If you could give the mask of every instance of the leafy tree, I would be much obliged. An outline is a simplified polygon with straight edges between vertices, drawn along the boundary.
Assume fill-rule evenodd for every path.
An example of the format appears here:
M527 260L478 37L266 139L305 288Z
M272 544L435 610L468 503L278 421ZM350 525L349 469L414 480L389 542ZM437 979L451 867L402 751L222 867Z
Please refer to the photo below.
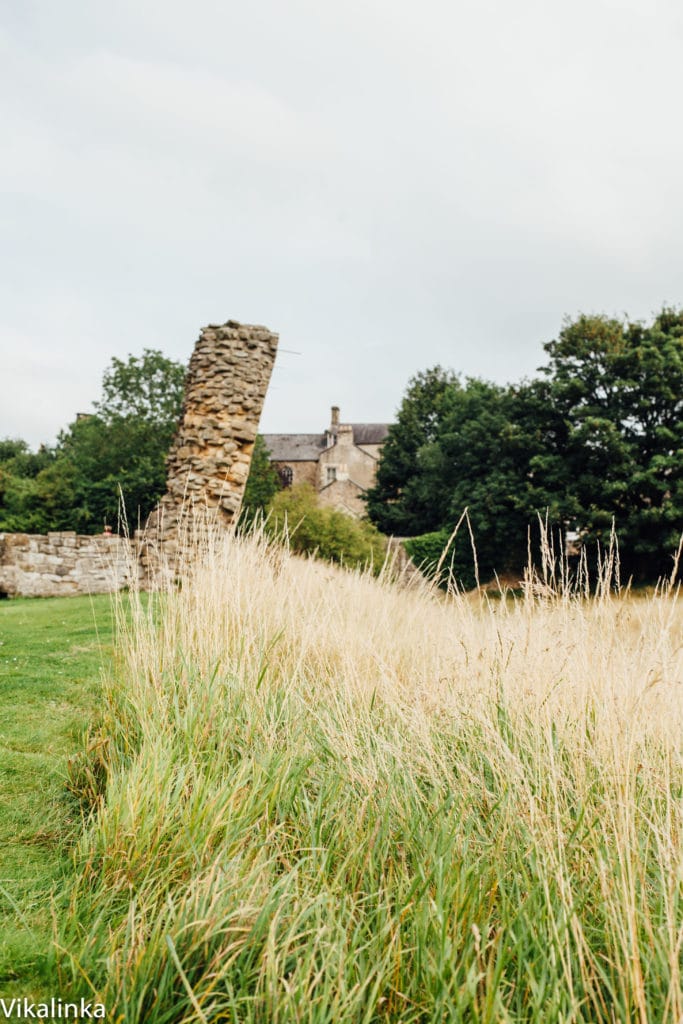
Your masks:
M21 477L33 478L54 459L54 452L46 446L41 446L37 452L32 452L28 444L20 439L7 438L0 441L0 472Z
M109 368L104 372L102 384L102 398L94 404L100 418L107 422L118 419L133 419L146 424L149 429L159 428L164 436L172 435L179 418L183 400L186 369L183 364L169 359L161 351L146 348L140 357L131 355L125 360L113 357Z
M131 526L145 520L165 489L165 460L182 407L185 368L157 351L146 349L141 356L130 356L127 361L115 358L104 375L102 396L93 415L79 418L60 434L56 449L42 448L34 454L24 442L10 439L0 442L0 530L42 532L54 529L73 529L84 533L101 531L105 523L117 523L121 492Z
M503 387L478 379L469 379L464 386L450 389L442 404L441 419L433 441L419 450L411 488L426 504L430 499L438 517L439 530L428 533L408 547L417 562L433 562L436 548L447 540L464 510L468 510L469 525L461 528L449 551L447 567L460 583L472 584L474 568L470 530L474 533L480 578L519 569L526 562L529 528L536 529L537 513L549 509L553 523L562 520L571 504L564 491L564 469L548 452L548 440L561 431L561 425L545 401L542 387L534 382L516 387Z
M62 476L58 467L55 452L46 446L41 446L37 452L32 452L25 441L17 439L6 439L0 442L0 530L11 532L41 532L55 528L53 512L58 504L69 500L68 483Z
M138 520L143 523L165 489L165 459L171 439L159 431L149 430L146 423L133 417L116 417L106 422L97 415L74 422L59 438L59 455L73 469L72 528L82 532L100 532L105 523L117 524L122 499L131 528L137 526Z
M280 479L269 458L270 454L261 435L257 435L255 442L250 466L250 470L243 497L241 521L246 524L252 523L257 515L265 512L271 500L281 487Z
M102 399L95 404L97 414L77 419L59 436L57 453L73 467L72 528L84 532L99 532L106 522L116 524L122 499L130 528L143 524L165 490L166 473L165 461L181 412L184 389L185 369L181 364L171 360L158 351L145 349L141 357L131 356L126 361L115 358L103 378Z
M386 534L413 535L440 526L441 509L437 508L432 495L425 494L424 489L414 485L417 460L421 449L436 440L443 412L444 403L451 391L459 388L458 379L454 374L437 366L415 375L410 381L395 424L390 427L378 468L376 485L366 493L368 517Z
M650 326L594 316L567 322L557 339L544 346L551 359L545 373L549 377L551 398L567 425L567 436L563 454L575 501L575 518L590 552L607 539L613 519L619 535L622 569L639 580L653 579L671 570L671 558L683 529L683 312L664 309Z
M553 526L578 528L590 559L596 560L598 544L606 544L614 521L620 540L622 572L644 582L669 573L683 526L683 313L665 308L650 326L591 315L566 321L557 339L545 345L550 360L539 379L504 388L474 379L463 383L438 368L412 380L379 465L378 482L368 498L370 519L385 530L420 538L410 546L431 560L466 506L475 535L481 575L521 568L526 560L528 530L535 531L539 512ZM471 556L466 532L448 557L457 573L467 574Z
M434 579L438 575L438 582L445 590L453 578L457 585L472 588L477 584L473 558L467 559L464 547L460 544L456 546L451 542L450 547L451 533L445 528L404 540L404 546L411 559L424 575ZM468 534L466 526L464 534Z

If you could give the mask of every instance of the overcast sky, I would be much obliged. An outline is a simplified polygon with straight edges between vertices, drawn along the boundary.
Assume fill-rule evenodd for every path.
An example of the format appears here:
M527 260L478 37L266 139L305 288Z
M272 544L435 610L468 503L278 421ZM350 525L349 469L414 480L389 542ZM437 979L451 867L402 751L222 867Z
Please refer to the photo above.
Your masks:
M390 420L412 373L436 364L503 382L531 374L543 360L542 344L557 335L563 316L595 311L646 319L664 304L683 305L683 131L683 7L678 0L420 0L192 0L0 0L0 193L0 434L46 442L99 396L101 376L110 359L150 347L186 361L202 324L230 319L264 324L280 333L280 351L261 425L264 431L322 430L331 404L340 404L343 420Z

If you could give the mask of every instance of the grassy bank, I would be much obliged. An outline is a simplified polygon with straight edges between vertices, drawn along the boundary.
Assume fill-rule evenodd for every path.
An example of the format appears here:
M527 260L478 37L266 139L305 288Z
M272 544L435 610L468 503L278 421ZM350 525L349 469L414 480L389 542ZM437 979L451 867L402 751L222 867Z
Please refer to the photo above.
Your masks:
M50 909L50 894L61 886L69 870L68 843L81 821L65 790L67 758L82 748L83 733L98 706L101 665L110 658L113 623L110 598L46 599L0 602L0 842L2 846L2 865L0 881L0 995L32 996L56 991L50 969L53 925Z
M100 999L125 1022L403 1022L678 1022L682 1019L681 972L683 933L682 613L676 598L579 600L539 598L490 604L399 590L373 579L290 558L253 540L227 542L210 553L167 603L157 625L142 608L121 643L126 670L107 694L107 721L90 778L106 778L78 850L69 910L60 920L62 990Z

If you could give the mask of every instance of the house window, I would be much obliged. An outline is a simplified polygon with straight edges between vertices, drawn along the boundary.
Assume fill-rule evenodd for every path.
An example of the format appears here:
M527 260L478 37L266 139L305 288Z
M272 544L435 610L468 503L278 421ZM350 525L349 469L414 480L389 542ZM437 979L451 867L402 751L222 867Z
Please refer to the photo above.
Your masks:
M286 465L279 467L278 472L282 487L287 488L292 486L293 478L293 469L289 466Z
M326 484L329 484L335 481L337 477L337 466L326 466Z

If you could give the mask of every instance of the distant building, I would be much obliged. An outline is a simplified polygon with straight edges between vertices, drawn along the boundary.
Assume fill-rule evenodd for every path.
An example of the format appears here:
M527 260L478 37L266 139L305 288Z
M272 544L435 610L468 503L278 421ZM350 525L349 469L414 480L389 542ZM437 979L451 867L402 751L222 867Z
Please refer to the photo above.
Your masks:
M332 406L330 427L321 434L263 434L264 440L284 487L306 482L310 483L318 492L320 504L331 506L358 517L365 515L365 504L362 498L363 493L374 485L380 453L388 433L389 425L384 423L340 423L340 407Z

